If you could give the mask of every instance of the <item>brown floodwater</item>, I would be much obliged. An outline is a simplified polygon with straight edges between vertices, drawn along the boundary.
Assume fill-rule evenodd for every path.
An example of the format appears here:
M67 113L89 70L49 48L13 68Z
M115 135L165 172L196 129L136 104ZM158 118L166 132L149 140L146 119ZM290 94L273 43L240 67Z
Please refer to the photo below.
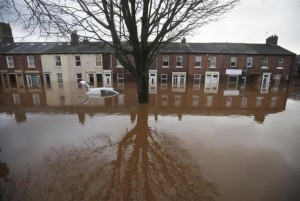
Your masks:
M50 88L24 89L0 89L0 172L1 188L0 200L113 200L222 200L231 201L300 200L300 120L300 102L299 97L300 87L295 84L272 85L262 88L259 84L235 85L225 83L206 88L203 83L196 85L192 83L178 87L172 87L172 83L152 85L150 91L150 104L138 105L135 84L130 82L113 84L120 93L112 97L90 97L85 94L86 90L75 83L52 84Z

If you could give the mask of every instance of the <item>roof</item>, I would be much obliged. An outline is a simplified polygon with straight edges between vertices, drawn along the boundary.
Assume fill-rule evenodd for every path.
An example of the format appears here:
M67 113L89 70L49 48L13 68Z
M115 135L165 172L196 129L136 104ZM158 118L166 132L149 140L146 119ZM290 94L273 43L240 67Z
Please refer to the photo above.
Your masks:
M233 54L266 55L295 55L294 53L276 45L262 44L231 43L172 43L167 45L160 49L159 53L197 53L224 54ZM28 42L24 43L0 43L0 53L5 54L86 54L109 53L113 53L114 51L112 47L102 42L79 42L79 44L75 46L68 42Z
M235 43L173 43L166 46L160 50L160 53L200 53L223 54L246 54L253 55L257 54L272 55L295 55L294 53L276 45L262 44L257 44Z

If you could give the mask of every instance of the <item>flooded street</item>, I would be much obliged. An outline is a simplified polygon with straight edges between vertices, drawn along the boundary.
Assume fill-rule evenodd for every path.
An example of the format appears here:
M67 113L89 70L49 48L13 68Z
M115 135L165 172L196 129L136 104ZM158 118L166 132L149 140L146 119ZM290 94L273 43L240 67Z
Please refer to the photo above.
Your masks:
M1 89L0 98L0 158L1 200L146 200L220 200L224 201L243 200L300 200L300 121L300 101L292 97L297 91L292 84L263 88L258 85L231 86L227 83L209 87L192 83L180 88L174 88L171 83L158 83L150 89L150 104L137 106L137 101L135 83L113 84L120 94L106 98L89 97L85 94L86 89L74 83L52 84L51 88L25 89Z

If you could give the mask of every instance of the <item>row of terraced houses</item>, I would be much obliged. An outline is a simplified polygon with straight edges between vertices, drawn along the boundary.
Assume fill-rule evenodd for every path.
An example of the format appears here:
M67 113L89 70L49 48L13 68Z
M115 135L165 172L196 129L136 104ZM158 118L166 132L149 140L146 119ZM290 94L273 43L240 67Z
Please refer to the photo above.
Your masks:
M172 88L177 89L183 88L187 82L191 82L196 85L204 82L204 87L208 90L216 88L220 81L237 84L247 81L257 82L268 87L270 83L279 84L280 82L289 80L295 57L295 54L277 45L278 38L276 35L268 37L265 44L223 43L188 43L184 40L178 43L173 43L168 45L159 51L149 71L149 84L151 88L158 82L165 83L172 82ZM112 86L113 81L121 85L124 81L133 79L132 75L123 68L116 58L113 50L110 46L97 42L90 42L86 40L80 41L77 34L73 32L70 42L14 42L9 25L1 22L0 37L0 77L3 88L36 88L44 86L50 88L53 82L60 84L71 81L78 82L85 79L95 86Z

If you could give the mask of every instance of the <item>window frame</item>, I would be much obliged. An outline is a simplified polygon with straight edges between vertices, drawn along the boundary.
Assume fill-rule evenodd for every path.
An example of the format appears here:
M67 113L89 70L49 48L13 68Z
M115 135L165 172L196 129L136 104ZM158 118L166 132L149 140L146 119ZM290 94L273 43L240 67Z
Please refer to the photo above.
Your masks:
M253 66L253 57L250 57L250 56L246 58L246 67L248 68L252 68ZM248 65L249 64L251 65Z
M63 74L61 73L56 73L57 77L57 82L60 84L64 83L63 82ZM62 77L59 76L60 74L61 76Z
M210 68L216 68L217 66L217 60L216 56L210 56L209 60L210 62ZM215 61L212 61L213 60ZM214 65L213 66L213 64L214 64Z
M230 62L230 67L235 68L237 67L237 57L236 56L232 56Z
M35 68L35 60L33 55L29 55L28 57L27 55L27 60L28 68Z
M81 65L81 56L80 55L76 55L74 56L75 60L75 65L76 67L80 67ZM78 60L78 58L79 58L79 59Z
M280 68L278 69L283 68L284 64L284 59L285 58L281 57L279 59L278 57L277 64L277 68Z
M162 62L162 67L165 68L169 68L169 55L163 55ZM163 65L165 64L166 61L167 63L167 65ZM166 58L168 59L165 59Z
M267 68L268 68L268 57L263 57L262 60L262 67ZM266 64L266 65L265 66L265 64Z
M61 67L62 66L61 63L61 59L60 55L55 55L54 58L55 66L57 67Z
M7 60L7 66L8 68L14 68L15 66L14 66L14 59L13 59L13 56L6 56L6 60ZM12 63L12 65L9 64ZM9 58L11 58L9 59ZM11 59L11 60L10 60Z
M103 59L102 54L96 54L95 57L96 62L95 60L95 66L98 67L102 67L103 65ZM97 64L101 63L100 64L100 65Z
M176 58L176 68L182 68L183 66L183 56L181 55L177 55Z
M195 61L194 65L196 65L193 67L197 68L201 68L202 64L202 56L196 55L195 57ZM200 58L200 60L197 60L197 58ZM199 63L199 65L196 64Z

